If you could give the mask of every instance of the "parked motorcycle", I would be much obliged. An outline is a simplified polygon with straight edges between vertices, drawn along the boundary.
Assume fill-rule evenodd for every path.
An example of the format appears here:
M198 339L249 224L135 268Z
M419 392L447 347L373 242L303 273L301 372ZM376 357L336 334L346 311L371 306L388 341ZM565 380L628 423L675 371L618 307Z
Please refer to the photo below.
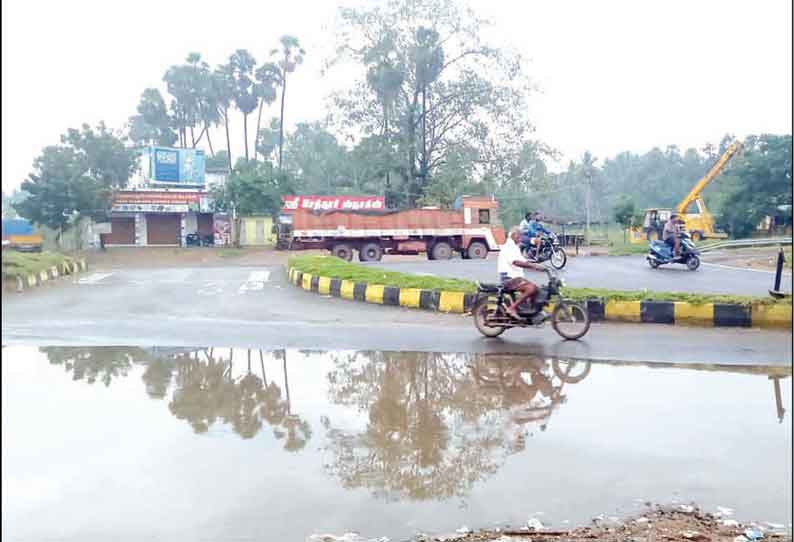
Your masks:
M562 269L567 264L567 255L564 249L560 245L557 237L555 233L544 234L541 238L541 247L537 258L535 258L535 248L537 247L522 244L521 250L523 256L527 259L536 263L542 263L546 261L550 261L551 265L558 270Z
M589 315L586 307L575 302L561 297L560 290L564 284L550 269L545 268L549 283L539 288L533 303L524 302L518 309L519 320L506 313L506 309L516 298L516 291L506 289L502 284L478 284L478 294L472 312L475 325L480 333L487 337L496 337L502 334L505 330L516 327L541 327L547 320L551 320L552 327L562 337L569 340L579 339L588 332L590 325ZM554 307L549 316L543 309L554 302Z
M699 251L691 239L690 235L686 232L680 233L680 255L675 257L673 253L673 248L662 241L655 240L650 242L649 248L649 252L646 258L651 268L655 269L662 265L676 263L686 265L689 270L694 271L698 269L700 265Z
M185 246L190 247L195 246L199 246L203 247L208 246L214 246L214 235L211 234L207 235L202 235L198 233L190 233L185 236Z

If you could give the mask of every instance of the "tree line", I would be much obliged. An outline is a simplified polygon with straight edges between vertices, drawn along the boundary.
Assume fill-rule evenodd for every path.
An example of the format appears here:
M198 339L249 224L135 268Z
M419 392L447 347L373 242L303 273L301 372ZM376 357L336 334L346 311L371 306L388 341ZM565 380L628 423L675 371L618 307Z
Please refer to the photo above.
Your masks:
M548 166L560 156L553 146L537 138L527 113L534 86L520 55L507 48L492 47L481 36L489 23L452 0L384 0L361 7L340 9L336 49L325 61L329 71L343 65L357 73L348 87L331 92L326 118L296 124L290 132L284 128L287 85L308 54L296 36L283 35L260 63L250 51L238 49L219 65L211 67L198 52L190 52L183 63L166 68L162 81L166 94L154 86L143 90L136 111L122 131L112 131L103 125L68 131L59 144L45 148L34 163L34 170L21 186L28 199L13 206L23 216L51 227L66 227L76 214L93 216L107 210L111 191L125 186L135 169L135 155L144 145L162 145L201 148L208 152L207 166L230 170L227 183L213 191L217 211L236 209L240 214L277 213L281 195L289 193L384 195L390 208L423 205L451 206L460 194L494 194L501 203L504 223L516 224L527 210L538 210L561 220L584 220L585 192L590 192L593 217L605 221L618 206L674 206L708 168L733 136L699 149L655 148L643 154L625 152L600 160L588 153L570 162L562 172L551 172ZM706 200L718 218L739 233L747 230L751 221L791 202L791 136L760 134L746 139L744 152L706 193ZM229 125L233 114L242 119L242 148L233 148ZM224 141L212 141L216 130L222 130Z

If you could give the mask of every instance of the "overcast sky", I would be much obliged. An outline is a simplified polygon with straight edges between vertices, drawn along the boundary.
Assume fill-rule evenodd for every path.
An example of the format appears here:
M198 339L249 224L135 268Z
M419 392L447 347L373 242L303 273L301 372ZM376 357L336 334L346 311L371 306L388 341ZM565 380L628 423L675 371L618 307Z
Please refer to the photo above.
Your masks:
M792 103L792 0L614 0L472 0L475 10L494 21L498 38L527 56L526 71L543 90L528 101L539 137L572 159L588 149L601 159L625 150L644 152L657 145L701 146L708 141L717 142L723 134L791 133ZM2 184L5 191L17 186L29 174L34 157L68 128L101 121L119 129L133 112L144 87L159 86L166 67L183 61L189 51L199 51L211 65L224 61L235 48L248 48L261 62L283 33L297 35L307 50L307 61L295 75L288 90L287 124L323 118L327 92L345 83L343 74L321 78L322 61L332 52L334 19L338 3L327 0L291 0L287 2L140 0L126 2L2 0Z

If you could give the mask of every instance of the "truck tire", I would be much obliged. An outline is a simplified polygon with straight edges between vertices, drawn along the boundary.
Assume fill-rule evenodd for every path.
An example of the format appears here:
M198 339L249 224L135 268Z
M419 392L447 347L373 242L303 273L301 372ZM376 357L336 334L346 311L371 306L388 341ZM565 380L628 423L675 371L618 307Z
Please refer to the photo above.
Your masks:
M438 260L446 260L451 258L453 254L452 248L448 242L440 241L435 243L432 249L432 253L433 259Z
M382 247L378 243L371 242L363 245L359 250L359 260L362 262L376 261L380 261L382 257L383 253Z
M691 237L692 241L697 242L702 241L704 237L702 232L698 231L694 231L693 233L692 231Z
M483 259L487 258L488 252L488 248L485 244L480 241L474 241L470 243L466 253L469 259Z
M337 257L346 261L351 261L353 257L353 247L346 243L337 243L332 247L331 251L333 255Z

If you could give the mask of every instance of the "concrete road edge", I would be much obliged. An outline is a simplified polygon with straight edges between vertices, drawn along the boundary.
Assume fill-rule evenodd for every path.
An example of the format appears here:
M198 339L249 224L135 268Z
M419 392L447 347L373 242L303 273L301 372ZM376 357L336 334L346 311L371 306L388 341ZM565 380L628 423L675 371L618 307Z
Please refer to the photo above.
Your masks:
M586 303L591 321L621 321L626 322L725 327L792 328L792 306L783 304L767 304L755 303L751 305L711 303L701 305L684 302L658 301L618 301L599 299L589 299ZM356 282L304 273L296 268L288 267L288 275L290 283L306 291L351 300L386 305L408 307L440 312L464 314L470 311L476 299L476 295L457 292L400 288L362 282Z

